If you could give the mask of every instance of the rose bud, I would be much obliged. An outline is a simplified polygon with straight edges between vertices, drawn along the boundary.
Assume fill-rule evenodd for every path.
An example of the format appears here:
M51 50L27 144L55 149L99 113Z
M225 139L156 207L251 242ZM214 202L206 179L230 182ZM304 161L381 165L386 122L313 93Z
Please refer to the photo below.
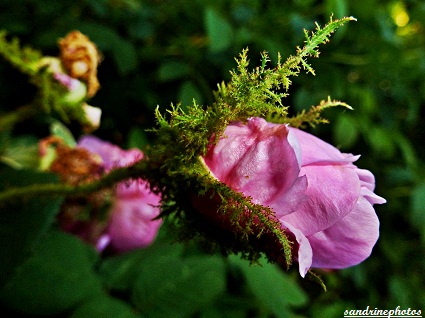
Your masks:
M300 274L303 278L310 267L333 269L345 268L360 263L369 256L379 236L379 222L372 204L383 204L386 200L374 194L375 180L373 175L370 171L357 168L353 163L360 157L342 153L335 147L310 134L283 124L268 123L263 118L250 118L246 124L237 122L228 125L218 143L211 145L202 160L212 176L232 189L250 198L252 202L270 208L283 228L295 242L293 258L298 261ZM226 216L214 209L218 204L212 204L210 197L193 200L194 208L226 229L231 229L230 220L225 220Z

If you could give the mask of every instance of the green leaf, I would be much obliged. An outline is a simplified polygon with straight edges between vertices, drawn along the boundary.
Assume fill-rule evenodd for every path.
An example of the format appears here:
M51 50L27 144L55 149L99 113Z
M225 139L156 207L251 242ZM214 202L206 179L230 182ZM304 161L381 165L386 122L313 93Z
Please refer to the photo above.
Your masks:
M211 51L217 53L229 48L232 43L233 35L233 31L232 27L228 21L216 10L208 6L205 10L205 18L204 16L206 32L209 39L209 46Z
M396 148L395 146L393 134L389 131L381 127L374 126L367 132L368 136L372 149L385 158L390 158L394 156Z
M425 203L424 205L425 199L425 184L423 183L418 185L417 185L412 194L411 199L411 212L410 214L411 224L417 228L421 234L422 240L425 243Z
M403 308L404 307L409 307L412 301L415 297L416 291L412 290L408 282L405 278L400 277L395 275L389 278L389 289L391 293L392 299Z
M346 0L326 0L325 3L328 13L332 14L337 18L341 18L348 15L347 5Z
M76 24L72 26L76 28L84 34L88 36L96 45L101 51L108 50L113 50L114 45L116 44L116 40L119 35L116 30L106 25L98 23L81 21Z
M123 318L132 318L139 317L133 312L132 308L125 303L121 301L105 295L91 299L85 302L74 311L69 317L72 318L102 318L106 317Z
M322 301L320 302L316 302L311 311L312 311L312 317L332 317L337 318L342 317L342 313L347 309L347 304L343 302L340 301L329 304L325 304L325 303L326 302Z
M34 252L34 256L28 259L10 279L0 291L0 297L7 306L17 311L33 315L51 315L63 313L85 300L101 293L102 289L98 277L93 274L92 269L97 259L97 255L94 249L86 245L76 237L60 232L52 232L38 245Z
M178 61L168 61L161 64L158 71L158 79L162 82L175 80L186 76L189 74L189 65L185 63Z
M112 50L115 63L117 66L118 70L121 75L126 75L137 68L138 64L138 60L137 53L135 46L130 42L122 38L117 36L115 39Z
M359 135L358 126L354 118L350 116L340 115L336 121L333 130L334 138L333 138L337 146L346 149L351 147L355 144L358 139Z
M106 18L108 13L109 8L108 5L107 1L90 0L87 2L88 4L96 15L103 18Z
M188 106L193 104L193 103L194 98L197 103L197 104L201 105L203 102L202 94L201 94L196 86L190 81L186 81L181 85L178 96L178 99L181 103L183 109L184 109Z
M169 258L177 258L182 252L182 245L178 244L172 244L168 239L162 240L158 237L154 244L145 249L141 249L131 252L106 258L102 263L100 267L99 272L106 286L111 289L120 291L129 290L134 284L135 279L143 269L144 264L157 261L165 256Z
M50 133L54 136L60 137L65 143L67 145L72 148L76 146L76 141L74 137L71 132L65 125L58 121L54 121L50 126Z
M263 266L253 265L236 258L231 258L232 262L239 263L240 268L242 269L246 277L247 283L253 293L261 302L267 308L277 317L288 317L288 313L291 311L290 306L300 306L305 304L308 299L305 293L292 278L285 273L278 267L263 260Z
M38 143L37 139L31 136L22 136L15 138L11 139L4 152L0 156L0 162L4 163L11 167L16 169L31 168L37 168L39 164L39 159L40 159L38 147Z
M16 37L9 41L6 36L7 32L4 30L0 30L0 55L5 59L12 65L23 73L30 75L34 75L38 70L38 65L37 65L41 58L41 53L28 47L24 47L20 45L19 41Z
M130 36L138 40L145 40L150 38L155 35L155 24L151 21L152 17L155 13L147 7L144 7L143 10L139 10L136 15L138 15L136 19L127 23L128 32Z
M89 36L90 40L94 42L102 50L108 50L112 52L112 56L118 70L121 75L125 75L136 68L138 65L137 52L135 46L130 42L120 36L116 31L116 30L105 25L94 23L84 22L74 26L80 31Z
M58 196L54 197L42 197L27 199L23 199L6 203L0 204L0 248L1 252L0 263L0 286L4 284L7 278L12 274L16 267L24 261L29 255L33 247L38 241L48 230L53 222L62 202L63 198ZM0 189L3 189L25 185L35 184L52 183L57 182L57 176L51 174L22 170L17 171L9 168L0 169Z
M374 93L371 89L367 89L362 87L357 89L353 87L353 91L359 100L359 105L356 105L356 109L364 115L368 116L370 118L375 115L378 111L379 107L376 95Z
M408 165L412 167L416 167L418 164L418 158L416 152L416 151L410 140L403 135L399 133L394 133L393 131L391 135L389 131L388 134L388 138L392 138L396 144L397 144L400 149L402 156L404 160Z
M134 148L143 149L148 143L148 138L143 130L137 127L132 127L129 133L127 143L127 148Z
M200 256L193 256L186 258L167 257L163 257L146 263L141 267L140 274L135 283L131 298L137 308L147 317L187 317L211 303L225 289L224 265L223 261L220 257Z

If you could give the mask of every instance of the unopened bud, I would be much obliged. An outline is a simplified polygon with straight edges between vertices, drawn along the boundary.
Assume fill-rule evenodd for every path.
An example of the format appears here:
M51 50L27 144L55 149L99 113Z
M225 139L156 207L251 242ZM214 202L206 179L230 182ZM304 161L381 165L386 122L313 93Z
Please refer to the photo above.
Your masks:
M91 127L91 130L97 129L100 125L100 122L102 111L100 108L91 106L87 104L84 104L83 107L84 113L85 111L86 118Z
M86 84L82 82L63 73L54 73L54 78L65 87L69 90L64 95L61 101L67 105L72 106L76 105L82 102L87 96L87 89Z
M101 57L94 43L90 41L90 39L79 31L72 31L64 38L59 41L59 45L61 52L60 58L64 67L69 75L72 77L77 78L83 81L87 84L87 91L88 89L87 97L93 97L100 87L97 77L97 68L100 61Z

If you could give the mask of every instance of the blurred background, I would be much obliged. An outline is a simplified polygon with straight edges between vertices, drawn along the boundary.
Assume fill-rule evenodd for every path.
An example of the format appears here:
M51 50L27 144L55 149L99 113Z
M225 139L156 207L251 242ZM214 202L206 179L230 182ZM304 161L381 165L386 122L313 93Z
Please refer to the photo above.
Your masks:
M269 1L265 0L219 0L210 2L197 0L81 0L67 1L45 0L3 0L0 4L0 28L47 55L58 55L57 40L72 30L79 30L95 42L104 56L98 71L101 89L89 103L102 109L102 123L95 135L126 148L135 147L143 148L155 141L145 130L154 126L154 111L157 106L163 111L173 103L191 104L193 98L201 105L211 104L217 84L230 79L229 71L236 67L234 58L248 46L252 68L260 64L260 52L267 51L275 64L279 51L284 61L304 40L303 29L314 30L316 21L323 26L331 17L354 16L359 21L348 23L333 35L330 43L320 47L320 59L309 59L317 75L303 74L293 80L291 95L283 102L295 112L318 104L329 96L350 104L355 110L331 109L324 113L331 123L308 130L346 152L362 155L357 164L375 173L377 184L376 193L388 200L387 204L375 207L381 222L381 236L370 258L356 267L334 272L319 272L329 289L325 293L318 284L299 278L296 269L282 275L274 266L248 268L247 264L233 257L224 261L218 256L205 256L194 247L183 252L199 257L191 263L198 272L185 281L183 273L177 284L175 303L164 300L165 295L158 292L149 298L152 311L146 310L146 297L137 288L147 293L154 290L159 282L175 276L171 269L174 255L164 259L164 254L178 255L181 248L177 244L169 245L164 231L150 249L96 263L95 273L102 278L109 297L132 309L127 313L151 317L342 317L345 310L371 308L394 309L398 307L425 310L425 131L423 121L425 114L425 4L422 0L322 0ZM11 110L32 100L35 90L17 70L0 59L0 105L3 111ZM14 134L35 134L37 138L45 137L49 129L42 122L36 122L15 127ZM140 271L151 278L131 287L126 269L133 266L133 273L141 261ZM95 317L90 308L98 306L93 302L82 309L74 304L64 309L69 315ZM199 278L203 268L210 268L215 274L206 281ZM60 310L38 311L40 315L64 315ZM126 317L127 308L110 317ZM76 137L81 133L77 128L71 127ZM174 267L184 271L186 263ZM24 310L31 316L31 306Z

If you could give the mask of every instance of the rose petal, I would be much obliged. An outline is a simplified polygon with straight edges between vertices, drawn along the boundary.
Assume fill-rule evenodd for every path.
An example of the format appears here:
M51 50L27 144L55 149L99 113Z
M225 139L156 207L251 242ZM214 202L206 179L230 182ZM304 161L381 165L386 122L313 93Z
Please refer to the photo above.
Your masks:
M113 168L126 166L131 164L142 159L144 154L138 149L123 150L117 146L110 143L102 140L94 136L86 135L81 138L78 142L78 147L84 148L93 153L97 154L102 158L105 169L107 171Z
M366 187L370 190L373 191L375 188L375 178L373 174L368 170L364 169L360 169L356 167L356 172L358 175L361 182L361 186L365 186Z
M205 163L217 179L226 184L236 191L242 192L244 195L252 197L253 202L267 206L271 205L289 190L298 178L299 170L299 163L294 149L288 140L289 132L286 125L269 126L265 120L260 118L251 118L246 125L236 124L229 125L224 132L224 136L217 145L211 148L204 158ZM293 193L300 196L296 199L300 201L304 198L302 193ZM295 144L295 140L291 138L291 143Z
M331 268L343 268L356 265L366 259L370 254L379 236L379 221L375 212L371 204L364 197L359 197L353 211L331 227L323 231L307 236L313 250L313 258L312 267Z
M383 204L387 202L385 199L377 195L369 189L365 187L361 187L361 195L369 201L369 203L374 204Z
M117 199L112 209L113 210L108 230L108 234L112 237L111 246L117 251L122 252L137 248L141 248L146 247L151 244L154 240L161 224L161 220L152 220L159 215L159 208L154 205L159 205L158 198L153 194L147 194L144 196L135 194L133 197L126 197Z
M107 234L102 234L98 240L97 239L96 246L96 250L99 252L103 252L108 245L110 244L111 240L111 236Z
M348 163L356 161L360 156L354 156L350 154L345 154L341 153L338 149L326 142L310 134L295 128L289 127L290 131L294 133L298 140L300 144L302 152L302 166L314 164L325 164L344 163Z
M302 231L306 237L327 228L352 211L358 198L360 191L360 185L358 177L354 170L343 166L336 165L334 166L310 166L302 167L300 174L307 175L308 185L305 193L308 197L308 200L301 204L296 211L283 217L282 220L294 226Z
M300 206L300 205L308 200L308 196L305 194L308 184L306 175L301 177L297 178L290 189L286 191L277 192L273 199L268 202L268 206L274 211L277 218L280 218L297 210Z
M298 255L297 255L299 266L299 272L302 277L306 277L305 276L311 266L312 262L313 253L312 248L309 241L306 237L301 231L290 224L285 222L286 221L281 221L283 225L291 231L294 235L299 245L298 250Z
M203 158L206 165L217 179L221 181L225 179L230 172L240 160L240 159L244 154L246 148L251 147L255 140L254 138L248 138L251 133L249 127L241 123L233 123L226 128L224 135L217 144L210 148L206 155Z

